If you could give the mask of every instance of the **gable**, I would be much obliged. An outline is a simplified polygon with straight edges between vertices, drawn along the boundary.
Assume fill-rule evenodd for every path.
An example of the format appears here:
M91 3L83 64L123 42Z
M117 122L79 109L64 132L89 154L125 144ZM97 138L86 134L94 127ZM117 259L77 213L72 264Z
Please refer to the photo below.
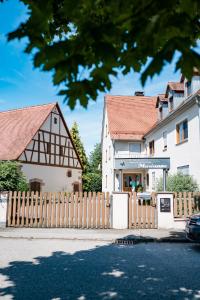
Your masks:
M49 115L45 121L31 140L19 158L19 160L25 163L29 163L36 164L52 166L74 168L82 169L81 163L76 150L74 146L68 129L64 119L58 105L56 105L49 114Z

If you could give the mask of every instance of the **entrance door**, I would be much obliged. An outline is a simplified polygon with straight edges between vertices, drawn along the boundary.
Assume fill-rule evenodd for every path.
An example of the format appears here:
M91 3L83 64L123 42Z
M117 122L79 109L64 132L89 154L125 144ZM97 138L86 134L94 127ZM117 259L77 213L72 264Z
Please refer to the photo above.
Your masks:
M135 186L135 190L137 191L137 187L142 184L141 178L141 174L137 173L127 173L123 174L123 191L127 192L132 191L132 186Z

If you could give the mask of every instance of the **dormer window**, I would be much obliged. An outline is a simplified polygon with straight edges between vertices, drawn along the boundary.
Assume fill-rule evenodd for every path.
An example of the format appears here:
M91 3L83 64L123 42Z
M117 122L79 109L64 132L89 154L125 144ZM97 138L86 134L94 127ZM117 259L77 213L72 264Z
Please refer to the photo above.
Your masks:
M173 97L172 95L169 99L169 110L170 112L173 111L174 107Z
M54 124L57 124L57 119L58 118L54 117Z

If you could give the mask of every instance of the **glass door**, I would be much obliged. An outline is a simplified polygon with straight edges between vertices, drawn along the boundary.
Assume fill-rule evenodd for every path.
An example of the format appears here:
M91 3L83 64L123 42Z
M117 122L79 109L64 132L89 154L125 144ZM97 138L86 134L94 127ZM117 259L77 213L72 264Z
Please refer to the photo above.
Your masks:
M123 191L128 192L126 191L131 192L133 190L137 191L138 186L141 186L142 183L141 178L141 174L137 173L131 173L127 174L123 174Z

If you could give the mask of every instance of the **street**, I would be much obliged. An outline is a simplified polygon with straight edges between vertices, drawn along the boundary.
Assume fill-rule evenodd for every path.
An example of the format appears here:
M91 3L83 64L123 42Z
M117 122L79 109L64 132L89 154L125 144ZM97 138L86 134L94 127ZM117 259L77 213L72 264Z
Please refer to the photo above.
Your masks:
M18 239L0 238L0 299L18 299L22 300L35 299L77 299L81 300L88 299L196 299L200 298L200 245L177 243L172 244L166 243L143 243L135 245L116 245L103 241L78 241L31 239Z

